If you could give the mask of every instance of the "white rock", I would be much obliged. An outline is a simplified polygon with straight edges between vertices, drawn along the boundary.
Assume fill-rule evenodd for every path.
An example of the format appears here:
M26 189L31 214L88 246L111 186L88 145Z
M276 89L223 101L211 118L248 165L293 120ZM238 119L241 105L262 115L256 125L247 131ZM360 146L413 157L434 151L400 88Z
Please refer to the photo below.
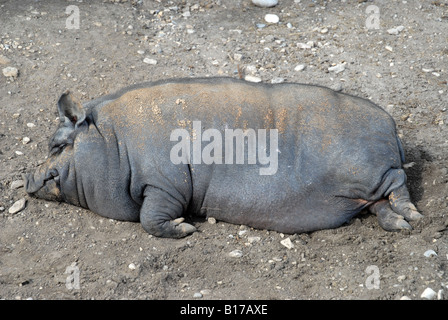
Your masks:
M328 33L329 29L325 27L325 28L322 29L321 28L320 33L324 34Z
M393 52L393 48L390 46L385 46L385 49L391 52Z
M143 62L151 65L155 65L157 64L157 60L149 58L145 58L143 61Z
M26 200L27 199L23 198L17 201L9 208L9 212L10 214L14 214L19 212L25 208L26 204Z
M277 5L278 4L278 0L252 0L252 3L257 6L262 7L272 7Z
M294 244L292 243L290 238L289 237L279 242L281 243L281 244L287 248L290 249L294 248Z
M307 44L303 43L297 43L296 46L301 49L311 49L311 46Z
M444 290L442 289L440 289L437 294L437 299L439 300L443 300L443 298Z
M230 258L231 257L233 257L237 258L242 257L243 254L241 250L233 250L233 251L229 253Z
M399 299L402 300L410 300L412 299L407 296L403 296Z
M18 74L18 69L14 67L7 67L2 69L3 75L6 77L10 77L17 78Z
M255 76L247 75L246 75L244 79L249 82L254 82L256 83L261 82L261 78Z
M294 71L303 71L306 67L306 65L302 64L297 65L294 69Z
M196 292L195 294L194 292L193 298L202 298L203 296L200 292Z
M266 22L271 23L273 23L274 24L279 22L279 17L277 15L273 14L266 14L264 18Z
M405 27L401 25L402 26L398 26L394 29L396 29L400 32L404 30L405 28Z
M6 57L2 55L0 55L0 64L2 64L6 65L10 63L12 61Z
M425 251L424 254L425 257L437 256L437 253L433 250L430 249L430 250Z
M22 143L24 144L28 144L30 142L30 138L29 137L25 137L22 139Z
M345 69L345 65L343 64L337 64L336 66L330 67L329 66L328 71L333 72L335 72L337 74L344 71Z
M136 269L136 265L133 263L132 263L128 265L128 268L131 270L135 270Z
M26 123L27 127L31 128L35 127L35 124L33 123L27 123L27 125Z
M271 81L272 85L273 84L283 83L285 80L284 78L278 77L274 77Z
M207 220L209 224L216 224L216 219L212 217L209 217Z
M421 295L421 299L422 298L430 300L433 300L437 295L437 293L432 289L428 287L428 288L425 289Z
M387 32L392 35L398 35L399 33L398 29L394 28L390 28L392 29L388 29Z
M16 181L12 181L10 187L13 190L20 188L24 186L24 181L22 180L14 180Z
M247 239L249 243L253 243L257 242L261 240L261 238L257 236L250 236L252 237L248 237Z

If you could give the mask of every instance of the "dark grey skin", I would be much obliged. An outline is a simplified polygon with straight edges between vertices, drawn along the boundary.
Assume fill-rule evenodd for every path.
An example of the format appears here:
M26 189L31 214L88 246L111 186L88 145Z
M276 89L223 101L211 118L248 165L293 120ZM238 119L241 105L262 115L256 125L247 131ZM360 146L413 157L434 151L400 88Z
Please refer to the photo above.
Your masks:
M129 221L139 221L147 232L156 236L179 238L194 232L197 228L183 221L185 217L191 215L210 217L226 222L287 233L298 233L337 227L347 222L366 207L376 214L381 227L389 231L412 228L408 222L423 217L411 202L402 165L404 160L403 151L393 119L382 109L369 101L316 86L297 84L255 84L228 78L171 80L137 85L83 104L66 91L58 100L59 127L51 139L49 159L33 173L26 175L26 192L39 198L65 202L88 209L108 218ZM210 128L217 129L224 134L225 128L278 129L278 170L273 175L259 175L262 164L173 164L170 158L170 151L177 142L170 141L170 135L175 129L185 128L193 135L191 121L201 121L203 130Z

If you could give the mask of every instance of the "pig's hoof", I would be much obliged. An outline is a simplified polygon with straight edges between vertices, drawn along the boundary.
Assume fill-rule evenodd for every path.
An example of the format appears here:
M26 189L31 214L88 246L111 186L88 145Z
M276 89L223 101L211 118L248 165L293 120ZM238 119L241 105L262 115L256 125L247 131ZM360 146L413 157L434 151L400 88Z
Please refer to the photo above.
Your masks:
M175 229L179 237L183 237L188 235L196 231L197 230L193 225L183 222L186 219L182 218L178 218L178 219L173 220L170 222L171 226Z

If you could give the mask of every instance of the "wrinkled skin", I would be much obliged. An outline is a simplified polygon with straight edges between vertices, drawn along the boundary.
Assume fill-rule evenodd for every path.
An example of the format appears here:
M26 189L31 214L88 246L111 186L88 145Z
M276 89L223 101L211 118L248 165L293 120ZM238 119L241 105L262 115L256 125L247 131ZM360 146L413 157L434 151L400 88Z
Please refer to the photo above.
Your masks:
M184 222L184 217L191 215L213 217L219 220L287 233L297 233L339 227L365 208L376 214L380 225L387 230L411 229L408 222L422 217L410 200L405 174L401 167L404 160L401 144L396 134L395 123L385 111L368 101L333 91L322 87L296 84L254 84L226 78L173 80L137 85L89 102L83 105L67 91L58 100L60 124L50 141L48 160L33 173L26 175L26 192L39 198L65 202L88 209L105 217L129 221L139 221L147 232L156 236L180 238L194 232L196 227ZM202 129L217 129L224 138L225 129L276 129L278 133L278 166L273 174L261 176L259 168L267 167L259 162L238 164L172 163L169 152L178 141L170 141L170 136L174 129L185 128L194 140L197 133L191 124L195 121L201 121ZM272 145L271 135L267 140L267 146ZM201 142L203 147L209 142Z

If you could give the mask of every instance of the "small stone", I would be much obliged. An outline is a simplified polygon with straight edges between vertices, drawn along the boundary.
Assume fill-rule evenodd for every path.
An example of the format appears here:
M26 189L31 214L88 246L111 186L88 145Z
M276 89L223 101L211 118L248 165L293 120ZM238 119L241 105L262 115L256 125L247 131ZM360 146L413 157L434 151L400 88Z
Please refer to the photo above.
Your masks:
M297 65L294 69L294 71L301 71L305 70L306 66L307 65L301 64Z
M422 68L422 71L426 73L432 72L435 70L431 68Z
M425 251L424 254L425 257L437 256L437 253L433 250L430 249L430 250Z
M257 242L261 240L261 238L257 236L252 236L247 238L248 242L252 244L253 243Z
M233 57L235 61L241 61L243 59L243 55L239 53L235 53Z
M391 52L393 52L393 48L390 46L385 46L385 49Z
M0 55L0 65L6 65L10 63L12 61L6 57L2 55Z
M216 219L212 217L209 217L207 220L209 224L216 224Z
M132 263L128 265L128 268L131 270L135 270L136 269L136 265L133 263Z
M195 294L194 292L193 298L202 298L203 296L200 292L196 292Z
M324 34L328 33L329 29L325 27L325 28L322 29L321 28L320 33Z
M256 83L261 82L261 78L255 76L247 75L246 75L244 79L249 82L254 82Z
M286 80L285 79L280 77L276 77L272 79L271 82L273 84L277 84L282 83Z
M311 49L311 46L307 44L303 43L297 43L296 46L301 49Z
M28 144L30 142L30 138L28 137L24 137L22 140L22 144Z
M443 300L443 297L444 291L445 290L442 289L438 290L437 296L437 300Z
M279 20L280 20L278 16L274 14L266 14L264 18L266 22L275 24L279 22Z
M18 74L18 69L14 67L7 67L2 69L3 75L6 77L10 77L17 78Z
M149 58L144 58L143 62L151 65L155 65L157 64L157 60Z
M27 199L23 198L14 203L9 209L9 213L11 214L15 214L21 211L25 208L26 204L26 200Z
M28 128L31 128L35 127L35 124L33 123L28 123L26 124Z
M290 238L289 237L279 242L281 243L281 244L287 248L290 249L294 248L294 244L292 243Z
M138 50L137 53L141 55L142 55L146 52L143 50Z
M258 23L256 24L257 28L261 29L267 26L266 25L266 24Z
M392 35L398 35L399 33L398 29L394 28L390 28L392 29L388 29L387 32Z
M402 300L410 300L412 299L407 296L403 296L399 299Z
M200 289L200 294L204 295L208 295L211 294L211 290L207 289L202 289L201 291Z
M328 71L333 72L335 72L337 74L344 71L345 69L345 65L343 64L338 64L336 65L328 68Z
M11 183L10 188L13 190L20 188L24 186L24 181L22 180L16 180Z
M428 287L428 288L425 289L421 295L421 299L422 298L430 300L434 300L432 299L436 298L437 294L434 290Z
M273 7L277 5L278 4L278 0L252 0L252 3L257 6L262 7Z
M16 154L20 156L23 155L23 152L19 151L15 151Z
M233 251L229 253L230 258L231 257L238 258L242 257L243 254L241 250L233 250Z

